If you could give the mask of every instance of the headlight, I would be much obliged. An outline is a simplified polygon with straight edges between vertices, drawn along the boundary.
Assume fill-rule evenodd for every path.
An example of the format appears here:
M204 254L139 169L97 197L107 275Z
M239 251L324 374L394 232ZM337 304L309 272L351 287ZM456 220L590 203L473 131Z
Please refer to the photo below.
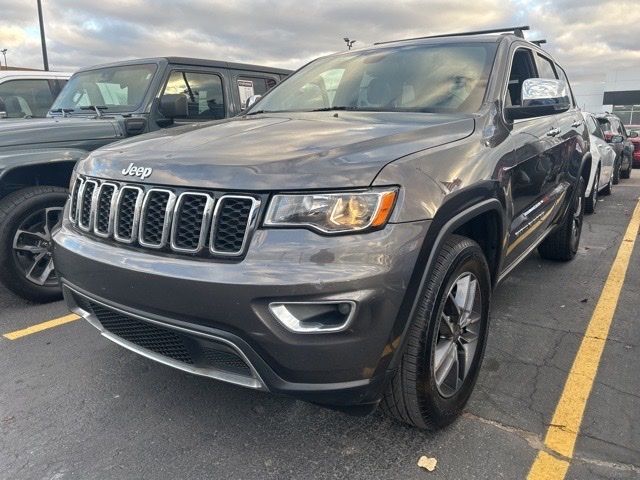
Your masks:
M356 192L294 194L279 194L274 196L271 202L264 222L264 226L281 226L309 228L328 234L335 233L356 232L370 229L383 227L389 218L397 196L397 188L386 188Z

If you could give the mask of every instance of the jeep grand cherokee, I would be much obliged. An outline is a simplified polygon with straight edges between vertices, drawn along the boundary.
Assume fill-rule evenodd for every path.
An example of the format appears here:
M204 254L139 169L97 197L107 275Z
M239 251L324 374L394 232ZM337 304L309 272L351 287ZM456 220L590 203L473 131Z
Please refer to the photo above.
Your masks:
M251 388L286 394L317 403L362 412L379 405L397 418L415 426L436 428L451 422L466 404L476 380L487 338L491 293L496 284L537 247L542 257L567 261L576 254L582 226L584 185L590 169L588 134L562 68L544 51L523 39L519 30L515 34L465 35L397 41L317 59L299 70L240 116L215 125L154 133L99 149L77 164L62 226L54 236L54 255L67 303L107 338L135 352L172 367Z

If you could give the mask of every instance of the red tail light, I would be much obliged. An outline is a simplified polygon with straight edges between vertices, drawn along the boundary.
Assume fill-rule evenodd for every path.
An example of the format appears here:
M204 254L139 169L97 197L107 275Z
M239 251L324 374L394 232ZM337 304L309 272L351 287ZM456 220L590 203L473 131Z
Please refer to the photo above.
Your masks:
M604 132L606 142L610 142L613 136L613 133L611 132Z

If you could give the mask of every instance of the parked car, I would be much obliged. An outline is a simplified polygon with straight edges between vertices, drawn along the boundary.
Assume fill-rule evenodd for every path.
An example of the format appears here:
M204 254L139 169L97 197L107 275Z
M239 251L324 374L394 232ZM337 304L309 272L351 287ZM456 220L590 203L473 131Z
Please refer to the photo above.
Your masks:
M83 69L73 75L52 106L49 118L29 120L6 120L0 123L0 281L13 292L31 301L46 301L59 298L61 294L49 249L52 227L58 222L68 194L67 187L76 161L86 156L89 151L110 143L147 132L168 128L179 131L177 127L221 119L241 113L250 95L264 93L291 72L285 70L259 66L207 60L175 57L164 57L121 62Z
M591 168L589 136L584 119L574 103L564 71L546 51L516 35L507 33L412 39L326 56L306 65L239 116L212 125L162 132L98 149L77 164L61 228L54 235L54 257L66 302L107 338L146 357L179 369L251 388L292 395L313 402L365 413L379 404L398 419L421 428L444 426L459 414L473 390L485 348L492 289L536 248L544 258L568 262L576 255L582 229L585 187Z
M634 149L632 156L633 160L633 168L640 168L640 126L632 125L627 128L629 135L629 140L633 143Z
M52 103L64 86L71 73L43 71L9 70L2 70L0 74L0 119L13 118L34 118L45 117Z
M632 168L632 158L634 149L633 144L628 137L626 130L620 119L615 115L608 113L595 115L605 135L605 140L613 147L616 152L616 166L614 169L614 184L618 183L620 178L625 179L629 179Z
M583 112L590 137L590 150L592 157L590 176L586 186L585 197L586 201L585 208L585 213L594 213L596 209L598 195L601 191L605 196L611 194L613 187L614 167L616 163L616 153L612 146L607 143L605 139L605 135L601 128L599 123L593 114L589 113Z

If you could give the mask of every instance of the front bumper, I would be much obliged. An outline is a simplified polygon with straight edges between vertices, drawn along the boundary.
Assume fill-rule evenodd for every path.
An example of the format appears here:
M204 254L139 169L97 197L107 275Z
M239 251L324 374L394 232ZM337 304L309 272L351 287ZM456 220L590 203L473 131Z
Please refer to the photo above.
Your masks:
M314 402L339 406L376 403L382 394L390 361L398 341L393 335L400 307L429 225L428 221L391 225L380 231L359 235L324 237L305 230L257 230L243 261L218 261L142 251L87 237L65 224L54 236L54 253L56 266L68 305L95 326L108 338L151 359L194 373L249 387L293 395ZM333 300L354 301L357 310L347 330L332 333L302 334L291 332L278 322L269 309L270 302L324 302ZM173 350L154 349L157 333L165 340L169 337L185 347L188 360L172 358ZM228 359L235 355L246 368L237 363L232 371L211 361L221 356ZM126 322L133 324L151 343L141 343ZM214 357L202 352L216 351Z

